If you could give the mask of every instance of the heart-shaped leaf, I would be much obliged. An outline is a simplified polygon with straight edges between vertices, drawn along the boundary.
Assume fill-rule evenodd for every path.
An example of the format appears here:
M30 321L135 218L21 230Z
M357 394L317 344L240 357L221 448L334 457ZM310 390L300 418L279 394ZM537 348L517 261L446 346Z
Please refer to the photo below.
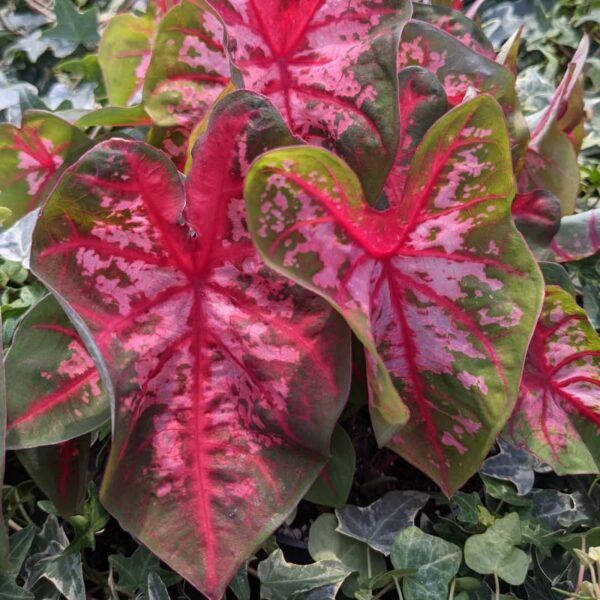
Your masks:
M518 513L511 513L501 519L497 519L485 533L472 536L465 542L464 556L467 566L476 572L482 574L494 574L512 585L522 585L525 579L529 564L529 557L524 551L516 547L522 542L521 525Z
M271 534L303 496L327 461L331 435L348 393L350 366L350 339L347 327L325 302L274 273L260 260L244 224L243 177L251 161L264 150L292 142L290 133L272 105L257 95L237 91L223 99L212 115L207 131L197 144L193 164L185 184L166 156L143 143L113 140L99 145L65 173L44 209L34 238L33 268L38 275L65 300L94 339L110 377L115 397L113 444L101 492L103 504L135 536L213 600L220 597L241 563Z
M388 555L398 533L413 524L417 512L423 508L429 497L426 493L412 491L392 491L377 500L367 507L361 507L350 505L336 511L339 523L338 531L347 536L363 542L379 552Z
M369 352L372 415L381 440L428 474L450 495L476 471L515 404L525 353L542 301L542 280L536 265L510 218L510 203L514 190L511 161L503 115L497 103L485 95L455 108L436 122L418 148L410 168L402 201L393 209L377 212L365 203L357 177L338 158L321 149L297 147L271 152L258 159L247 177L246 192L250 228L258 248L271 266L327 298L344 316ZM410 422L390 441L390 431L380 422L400 423L402 404L387 384L382 361L411 412Z
M0 206L7 207L12 211L12 215L3 221L3 226L7 227L39 205L48 189L53 177L64 163L68 164L83 152L83 148L89 141L83 132L69 123L50 113L32 110L24 113L21 129L9 124L0 124Z
M402 578L402 589L406 600L438 600L447 596L450 583L457 573L461 563L462 553L459 547L440 538L422 532L419 528L412 526L399 533L391 549L391 560L394 567L399 569L416 568L417 572Z
M493 60L467 47L457 39L434 25L420 20L412 20L404 28L399 46L398 59L398 69L409 66L421 66L432 72L444 87L450 106L456 106L463 102L469 89L492 95L499 103L504 111L509 129L513 156L516 163L520 162L525 153L529 136L529 129L521 111L515 89L515 78L510 71Z
M15 333L13 343L6 357L8 397L8 428L6 441L9 448L20 449L59 443L92 431L110 419L110 410L108 396L93 361L81 338L56 300L51 296L47 296L32 308L20 323Z
M223 47L223 26L211 7L203 0L185 1L169 11L158 26L151 60L145 77L143 97L146 110L156 124L162 126L182 126L189 129L202 118L230 80L230 66Z
M82 513L88 482L88 464L91 441L90 435L85 435L51 446L44 446L18 451L17 455L19 460L35 483L58 510L61 516L68 517Z
M562 218L557 233L554 237L550 246L550 250L547 255L548 259L562 262L577 261L592 256L600 251L600 207L587 211L567 216Z
M472 50L494 61L496 56L493 46L483 31L476 23L450 4L443 6L432 4L423 4L413 1L413 20L423 21L436 27L450 35Z
M266 95L280 110L293 133L312 143L332 148L345 159L359 176L370 201L375 202L381 192L386 174L392 165L398 140L397 81L393 74L396 66L395 53L401 28L410 16L411 6L407 0L352 0L348 2L334 2L326 0L310 0L306 2L288 2L284 0L213 0L212 4L220 14L226 26L233 62L239 71L245 88Z
M555 286L548 286L543 311L534 334L526 364L518 403L506 431L507 437L517 445L523 445L551 466L557 474L595 473L600 472L600 438L597 431L600 426L600 340L583 311L570 294Z

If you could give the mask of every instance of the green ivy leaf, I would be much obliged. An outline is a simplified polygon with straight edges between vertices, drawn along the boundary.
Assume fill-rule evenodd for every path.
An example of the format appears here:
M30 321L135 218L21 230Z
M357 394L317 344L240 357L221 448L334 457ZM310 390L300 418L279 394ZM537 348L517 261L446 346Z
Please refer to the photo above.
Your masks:
M66 519L75 531L75 539L64 553L78 553L87 548L95 549L95 538L96 534L102 531L108 522L110 517L100 503L95 484L89 481L88 490L88 495L83 510L83 515L77 515Z
M98 28L99 30L97 8L91 8L82 12L78 11L70 0L55 0L54 11L56 18L56 24L43 35L42 39L47 42L56 57L63 58L73 53L80 44L89 49L93 49L99 41Z
M229 584L229 588L234 595L239 600L250 600L251 593L247 570L248 566L248 562L244 562Z
M461 563L462 555L459 547L440 538L426 534L418 528L413 526L406 529L399 534L391 548L391 560L394 567L399 569L410 568L416 568L417 572L404 578L402 582L402 589L406 600L437 600L447 597L450 583L457 573Z
M372 548L388 556L397 535L403 530L413 524L416 514L428 500L429 496L425 493L413 491L392 491L365 508L350 505L336 511L339 523L337 531L367 544Z
M154 572L150 572L148 575L147 588L147 592L148 600L170 600L170 596L164 583L158 574Z
M486 575L494 574L512 585L521 585L525 580L529 564L529 557L524 551L516 547L522 542L521 524L518 513L511 513L502 519L498 519L485 533L472 536L465 542L465 561L468 567L478 573Z
M261 597L265 600L301 600L334 599L337 592L342 584L352 571L348 567L337 561L321 561L308 565L297 565L286 562L281 550L277 550L258 565L258 574L262 584L261 591Z

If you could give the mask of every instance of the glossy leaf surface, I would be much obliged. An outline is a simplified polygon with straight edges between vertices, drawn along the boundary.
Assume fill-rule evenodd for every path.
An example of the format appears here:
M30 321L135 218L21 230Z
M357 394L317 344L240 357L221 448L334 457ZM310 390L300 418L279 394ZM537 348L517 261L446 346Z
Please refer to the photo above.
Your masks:
M32 308L24 318L15 332L13 343L6 357L8 399L8 419L7 444L10 449L21 449L58 443L82 435L95 429L111 418L108 396L93 361L79 335L58 303L52 296L47 296Z
M590 210L565 217L561 219L558 231L552 241L550 249L549 260L555 260L559 262L575 261L592 256L600 251L600 208Z
M63 517L81 514L87 489L88 477L88 463L91 440L91 435L85 435L51 446L42 446L16 452L19 460L35 483L55 506Z
M24 114L22 126L18 128L10 124L0 124L0 206L9 208L13 214L3 221L3 226L7 227L39 205L53 177L63 164L72 162L88 139L80 130L55 115L40 111L28 111Z
M145 144L116 139L99 145L65 174L45 208L34 239L34 270L81 316L106 363L115 394L113 444L101 493L104 506L133 534L210 598L219 599L240 564L270 535L302 497L327 461L331 433L348 394L350 363L350 333L341 319L320 299L272 272L262 263L246 230L242 190L244 173L257 153L291 141L290 133L271 104L256 95L238 91L221 101L195 151L194 164L184 185L167 157Z
M600 468L600 438L597 431L600 426L600 340L588 320L585 313L576 303L570 294L555 286L548 286L544 307L533 338L525 368L518 404L506 430L506 435L515 444L525 446L560 474L598 472Z
M245 88L266 95L282 113L293 133L312 143L332 148L346 160L360 177L369 199L374 202L382 190L385 176L393 161L397 143L398 114L396 105L397 83L394 75L397 40L402 26L410 16L411 8L408 0L351 0L347 2L332 0L313 0L293 3L282 0L266 0L260 3L249 0L214 0L213 4L222 17L227 29L233 62L239 71Z
M155 47L145 80L143 96L146 109L157 125L193 127L205 114L230 80L230 65L223 46L223 25L208 4L202 0L185 1L173 9L161 20L156 33Z
M412 417L391 442L379 429L380 439L433 478L448 493L458 488L476 470L515 403L525 352L541 305L542 287L538 269L510 218L510 203L514 191L508 141L500 107L489 97L479 97L444 115L428 132L413 158L402 202L394 209L378 212L366 205L354 174L339 159L321 149L299 147L270 152L256 161L247 179L246 194L250 226L255 242L270 265L327 298L342 313L369 352L372 408L376 408L375 418L398 423L400 400L386 385L385 373L377 370L383 361Z

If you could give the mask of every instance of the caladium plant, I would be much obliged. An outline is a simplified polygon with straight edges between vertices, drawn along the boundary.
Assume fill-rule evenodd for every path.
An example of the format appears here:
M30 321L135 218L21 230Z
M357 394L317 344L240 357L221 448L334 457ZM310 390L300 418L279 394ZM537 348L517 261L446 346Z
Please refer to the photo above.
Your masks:
M404 0L154 0L143 15L118 15L106 26L99 57L110 104L68 122L41 110L25 113L21 128L0 125L0 202L18 217L44 203L34 234L32 269L51 292L25 314L8 350L8 444L64 516L80 510L91 434L111 420L111 447L100 494L101 502L133 535L211 599L221 598L229 580L302 499L344 510L355 464L353 443L339 424L352 378L350 327L365 350L367 378L357 395L366 397L376 439L430 476L450 496L476 472L499 433L564 473L598 472L598 338L570 295L550 286L545 295L536 259L568 263L599 251L598 209L573 214L583 117L579 78L588 48L584 39L548 108L526 124L515 89L519 31L498 54L479 27L455 0L419 4ZM265 595L309 594L314 587L277 586L277 578L290 567L281 555L258 568ZM336 585L321 585L322 594L346 593L357 580L340 561L324 566L320 558L316 566L296 569L301 577L332 571ZM369 579L366 565L361 582L371 591L393 583L390 573ZM547 165L556 152L565 153L563 182ZM367 411L355 397L344 415L357 411L368 421ZM544 264L544 274L559 272L568 279L562 266ZM92 150L91 138L112 128Z
M161 153L141 143L115 140L98 145L66 172L42 212L34 240L33 269L80 319L103 357L114 396L113 445L101 493L105 505L133 533L211 598L219 598L239 565L303 496L326 461L330 436L347 394L350 368L350 338L344 324L323 301L269 271L257 255L244 224L242 189L244 173L258 152L294 141L273 106L259 97L244 92L229 95L214 112L206 134L197 144L194 161L185 186L171 163Z

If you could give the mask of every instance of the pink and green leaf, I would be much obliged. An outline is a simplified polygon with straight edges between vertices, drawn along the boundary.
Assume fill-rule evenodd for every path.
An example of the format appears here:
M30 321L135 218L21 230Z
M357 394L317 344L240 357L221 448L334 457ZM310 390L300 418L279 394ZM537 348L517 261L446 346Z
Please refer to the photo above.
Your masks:
M64 164L68 164L81 154L89 140L81 130L51 113L30 110L24 114L22 125L18 128L10 124L0 124L0 206L8 208L13 212L3 223L4 228L9 226L27 213L38 207L58 172Z
M423 21L434 26L450 35L472 50L494 61L496 56L493 46L483 31L478 25L449 3L445 5L413 3L413 20Z
M15 333L12 346L7 353L5 364L7 375L8 407L7 446L12 449L19 449L54 444L80 436L97 428L111 418L108 396L97 369L81 338L56 300L51 296L47 296L35 305L22 320Z
M432 72L444 86L450 106L456 106L463 102L468 91L472 89L478 94L490 94L500 103L506 117L511 140L514 162L520 161L525 152L529 136L528 127L522 114L516 93L514 75L507 69L493 60L467 47L457 39L434 25L420 20L411 20L404 29L399 46L398 61L398 69L409 66L421 66Z
M592 256L600 251L600 208L594 209L562 218L558 231L551 243L548 260L554 260L559 263L580 260Z
M155 34L156 24L155 19L149 14L139 16L131 14L122 14L114 17L108 22L101 39L98 56L104 79L109 103L116 107L124 107L140 103L144 80L150 61Z
M154 126L149 129L146 141L151 145L168 155L179 171L183 172L185 168L188 154L191 150L189 147L190 137L192 132L191 128L178 126L172 127L164 127Z
M146 144L117 139L100 144L66 172L45 207L34 236L33 269L80 317L106 363L115 394L113 444L101 493L103 504L128 530L212 600L219 599L240 565L277 527L307 491L327 461L331 434L348 395L350 364L350 335L342 319L322 300L269 270L258 256L245 225L243 178L253 159L263 151L294 141L274 107L262 97L237 91L221 100L195 150L194 161L185 183L166 156Z
M266 95L282 113L292 132L306 141L332 149L346 160L359 176L370 201L375 203L382 190L385 177L393 163L398 139L397 82L394 74L396 65L395 52L401 28L410 16L411 6L407 0L354 0L347 2L334 2L327 0L311 0L307 2L288 2L284 0L213 0L213 4L226 26L232 60L240 75L244 88Z
M518 403L504 434L510 441L535 453L559 475L600 472L600 339L581 308L570 294L555 286L548 286L542 314L535 331L526 362Z
M406 177L416 148L431 125L447 111L448 105L445 92L440 82L430 71L420 67L407 67L398 73L400 122L399 136L395 159L384 186L386 206L397 206L401 199L404 189Z
M339 158L318 148L299 147L270 151L256 161L248 176L245 193L253 239L269 265L326 298L345 318L368 351L372 413L379 439L433 478L448 495L461 486L476 470L514 407L525 354L542 300L542 280L535 262L511 220L510 205L514 191L508 138L500 106L484 95L451 110L432 126L419 146L411 165L401 203L385 211L376 211L366 204L357 178ZM404 401L412 417L390 440L390 429L381 433L382 419L398 424L404 419ZM386 388L386 376L393 379L396 390ZM373 367L386 367L377 376Z
M535 256L540 260L547 260L550 244L559 230L561 219L561 211L560 200L553 194L545 190L536 190L530 193L516 195L512 205L512 215L517 227L524 237Z
M35 483L58 510L62 517L67 517L82 514L83 506L87 490L88 480L88 465L91 441L91 436L88 434L57 444L49 446L43 446L17 451L17 457Z
M160 22L156 34L155 47L145 79L143 97L146 110L158 126L181 126L190 129L200 121L231 79L230 66L223 44L224 26L205 0L185 0L170 11Z

